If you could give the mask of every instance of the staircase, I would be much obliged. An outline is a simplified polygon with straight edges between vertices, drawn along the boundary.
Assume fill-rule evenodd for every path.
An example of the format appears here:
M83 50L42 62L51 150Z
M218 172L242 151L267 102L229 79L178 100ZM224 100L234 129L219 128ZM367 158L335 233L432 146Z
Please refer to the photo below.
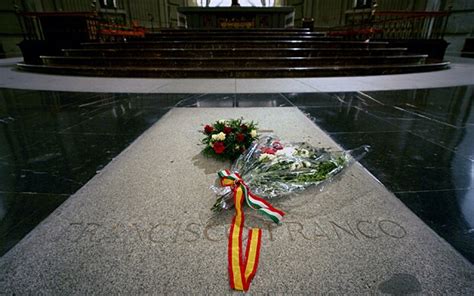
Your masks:
M64 49L62 56L41 56L43 65L17 64L21 70L56 74L118 77L204 78L260 78L283 77L316 77L393 74L430 71L444 69L450 66L448 62L431 60L422 54L409 54L406 49L392 46L386 42L346 41L336 37L327 37L323 34L300 29L206 30L186 30L166 29L156 33L148 33L144 39L128 40L124 42L103 42L83 43L80 49Z

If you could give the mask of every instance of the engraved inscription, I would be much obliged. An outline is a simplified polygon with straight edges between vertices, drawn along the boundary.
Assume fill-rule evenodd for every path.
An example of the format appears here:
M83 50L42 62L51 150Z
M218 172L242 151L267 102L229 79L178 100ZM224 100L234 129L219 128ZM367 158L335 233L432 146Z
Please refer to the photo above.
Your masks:
M65 230L63 238L73 242L106 243L122 243L181 244L197 243L202 240L214 243L222 243L227 241L230 225L226 224L204 224L197 222L160 222L149 224L132 223L71 222ZM387 239L396 240L405 238L408 234L403 224L389 219L374 220L360 219L361 220L347 221L286 221L280 226L270 223L264 223L262 228L265 241L272 242L286 240L292 242L304 240L311 241L318 241L363 240L376 242L378 240ZM243 233L243 240L247 238L247 228Z

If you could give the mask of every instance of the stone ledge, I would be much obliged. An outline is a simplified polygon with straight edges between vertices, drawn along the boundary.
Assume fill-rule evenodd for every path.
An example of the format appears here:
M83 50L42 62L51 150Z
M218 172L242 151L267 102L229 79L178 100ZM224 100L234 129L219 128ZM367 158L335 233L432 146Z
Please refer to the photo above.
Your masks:
M213 216L209 210L214 198L208 187L215 179L215 172L226 164L201 157L198 143L201 136L197 131L201 125L217 119L242 117L259 122L261 129L272 130L286 140L301 141L332 148L339 147L296 108L208 108L194 109L173 109L125 150L101 172L69 199L15 247L0 259L0 285L4 293L91 294L133 293L224 294L231 292L227 280L227 233L232 211ZM274 205L287 212L282 226L274 226L248 209L246 226L261 226L264 232L260 266L251 287L251 293L354 294L410 293L431 294L472 294L474 290L474 267L423 223L359 164L353 166L321 192L311 189L298 196L274 201ZM178 176L186 176L184 184Z

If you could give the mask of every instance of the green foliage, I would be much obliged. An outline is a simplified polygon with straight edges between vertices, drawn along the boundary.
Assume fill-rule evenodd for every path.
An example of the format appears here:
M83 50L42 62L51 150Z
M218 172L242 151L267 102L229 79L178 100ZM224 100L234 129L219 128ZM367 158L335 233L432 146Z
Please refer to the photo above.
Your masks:
M237 159L230 170L237 171L253 193L264 198L269 199L285 195L302 191L311 186L315 186L322 183L327 182L334 176L343 170L349 164L349 157L347 153L343 152L331 152L326 149L314 147L306 143L285 143L273 136L263 137L249 148L246 153ZM227 208L233 203L231 194L227 192L219 197L211 210L218 211Z
M258 135L256 131L257 127L256 123L252 121L248 122L244 122L242 118L238 119L222 120L217 121L210 125L205 126L202 132L205 136L201 141L205 146L201 153L209 157L213 157L219 160L230 160L232 161L238 158L250 145L255 139L258 139Z

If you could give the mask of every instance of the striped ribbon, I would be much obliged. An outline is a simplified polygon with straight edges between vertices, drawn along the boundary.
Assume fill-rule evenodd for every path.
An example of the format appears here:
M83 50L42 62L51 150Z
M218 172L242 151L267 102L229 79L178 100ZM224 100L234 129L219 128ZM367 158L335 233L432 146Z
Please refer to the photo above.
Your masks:
M252 193L247 186L238 173L231 173L227 170L218 172L222 186L232 186L234 203L236 211L232 223L229 236L228 247L228 262L230 282L231 288L235 290L247 291L254 276L257 270L260 252L262 231L257 228L249 229L245 260L242 255L242 235L244 223L244 214L242 208L244 200L252 208L257 210L271 219L276 223L279 223L284 215L282 211L274 208L266 201Z

